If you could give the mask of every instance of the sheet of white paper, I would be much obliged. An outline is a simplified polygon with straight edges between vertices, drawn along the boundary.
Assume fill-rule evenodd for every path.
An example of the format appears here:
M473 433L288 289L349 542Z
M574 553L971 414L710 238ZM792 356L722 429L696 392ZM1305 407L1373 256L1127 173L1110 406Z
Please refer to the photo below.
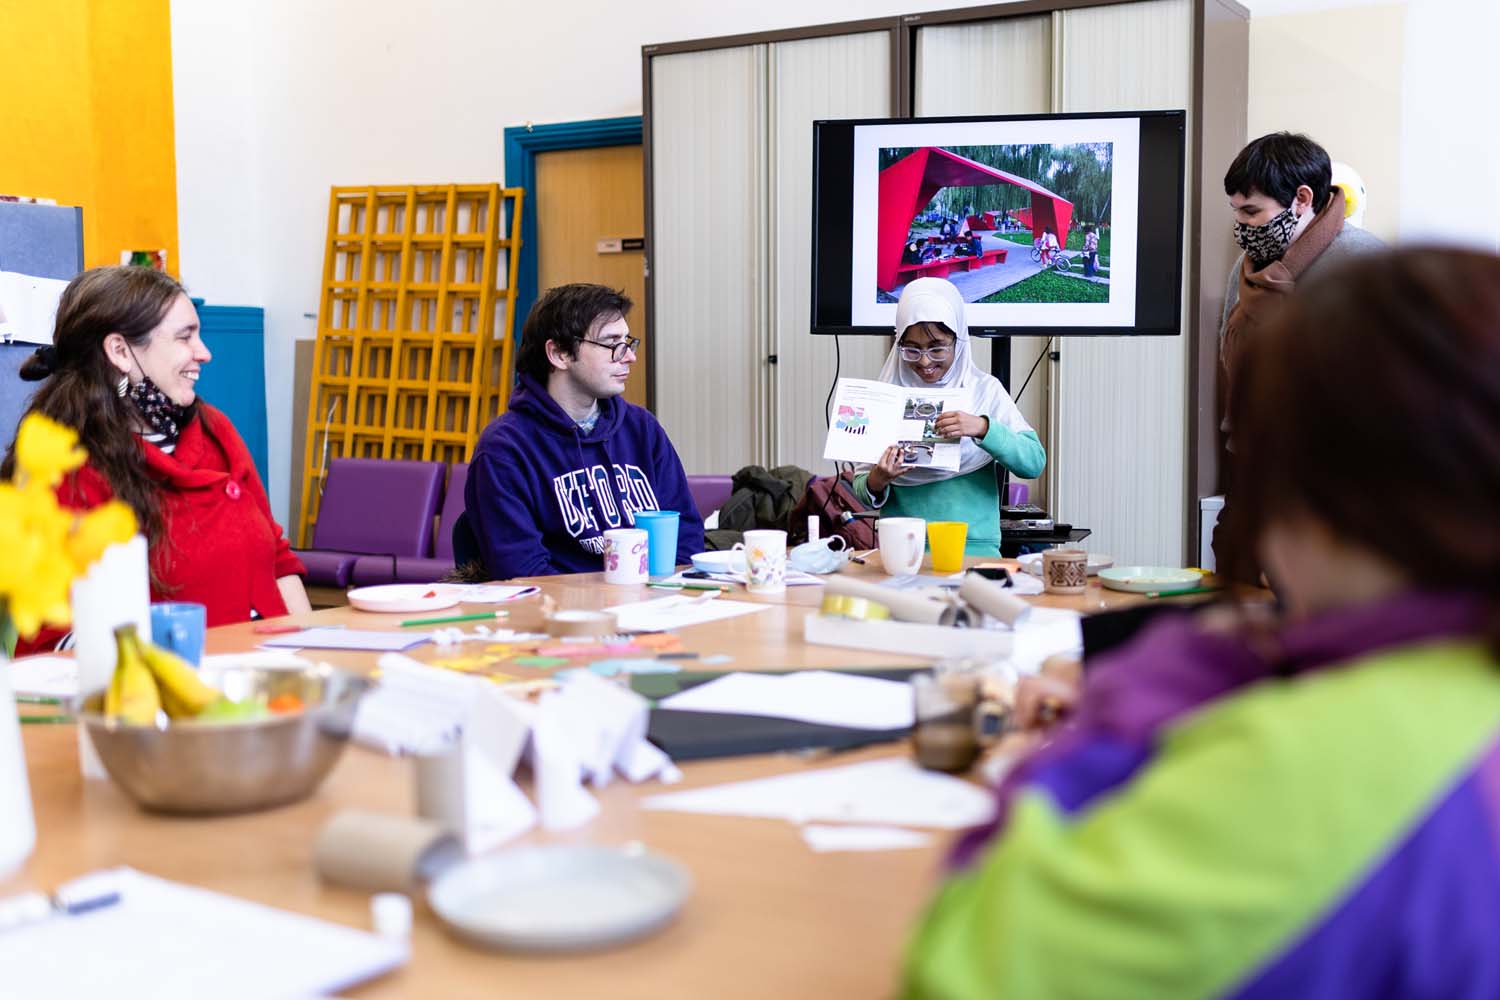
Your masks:
M550 831L576 828L592 820L600 810L599 802L583 787L584 764L580 750L572 741L558 700L561 696L556 692L545 694L533 717L529 754L534 780L534 790L542 826Z
M378 662L381 673L379 684L360 700L352 733L356 741L377 751L390 754L438 754L451 746L462 726L475 691L472 678L426 665L402 655L392 653L381 656Z
M613 606L605 609L617 615L619 628L625 632L653 632L670 631L699 624L767 611L771 605L716 598L705 600L698 596L673 596Z
M1066 609L1033 607L1031 614L1014 629L1014 639L1009 662L1019 674L1035 674L1046 658L1054 654L1082 651L1080 613Z
M816 852L855 851L868 851L917 848L928 846L933 839L931 834L889 826L849 826L809 824L800 829L805 842Z
M264 648L291 648L332 649L385 652L401 651L432 640L431 633L419 630L387 631L324 627L318 627L276 637L261 644Z
M52 344L57 306L62 293L68 283L64 280L44 278L8 271L0 270L0 339L41 345Z
M157 1000L211 996L220 999L320 996L338 992L406 963L409 943L155 877L126 867L89 874L68 886L90 893L111 888L121 894L119 903L73 917L60 917L6 930L0 937L0 964L5 970L4 995L16 997L86 997L149 996Z
M464 842L469 853L477 854L494 848L532 827L537 821L536 810L512 779L529 731L529 721L513 710L515 702L487 682L464 677L472 683L474 693L467 717L463 722L459 746L463 756Z
M961 779L926 771L905 758L894 758L652 796L643 800L644 808L707 814L779 818L800 824L818 820L854 823L958 829L984 822L993 814L993 797L989 792Z
M462 600L467 603L501 603L519 599L538 593L540 588L533 586L523 586L496 584L444 584L445 588L460 595Z
M107 686L114 672L117 647L113 629L123 624L135 623L139 637L147 638L151 636L148 549L144 536L136 535L128 541L109 546L84 576L73 581L70 594L73 613L74 658L78 664L80 693L86 696ZM77 726L80 772L87 778L103 780L107 775L84 726Z
M18 696L64 699L76 696L79 690L78 665L74 659L55 656L33 656L16 660L0 668L7 670L14 693Z
M788 587L797 586L823 585L827 582L821 576L788 568L785 583ZM747 574L734 572L707 573L708 580L712 581L745 585L748 581ZM705 582L703 577L687 577L684 570L659 581L665 584L688 584Z
M835 672L815 670L781 674L735 672L661 699L661 707L679 710L765 716L853 728L881 730L907 728L913 724L913 701L910 687L907 683Z
M933 423L943 411L970 409L968 390L899 386L872 380L842 378L837 381L823 457L828 460L875 463L888 445L901 444L909 449L909 464L957 471L960 461L960 444L938 436Z

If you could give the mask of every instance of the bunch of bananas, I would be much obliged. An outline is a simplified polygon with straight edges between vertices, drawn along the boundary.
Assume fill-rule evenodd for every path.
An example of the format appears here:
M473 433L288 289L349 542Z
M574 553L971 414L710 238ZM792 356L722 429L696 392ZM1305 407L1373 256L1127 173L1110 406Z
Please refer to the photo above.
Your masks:
M172 652L140 639L133 623L116 628L117 664L111 682L105 693L104 714L108 717L130 725L155 725L159 710L164 711L169 719L176 720L223 716L227 709L237 709L240 705L230 701L219 691L204 682L189 663Z

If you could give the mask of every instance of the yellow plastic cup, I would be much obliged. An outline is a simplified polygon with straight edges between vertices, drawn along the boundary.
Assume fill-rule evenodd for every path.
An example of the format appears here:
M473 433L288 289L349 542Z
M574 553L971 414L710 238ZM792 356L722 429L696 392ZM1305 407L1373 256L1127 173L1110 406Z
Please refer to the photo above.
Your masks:
M941 574L952 574L962 570L967 532L966 522L949 521L945 522L934 521L927 524L928 540L931 553L931 567L933 572Z

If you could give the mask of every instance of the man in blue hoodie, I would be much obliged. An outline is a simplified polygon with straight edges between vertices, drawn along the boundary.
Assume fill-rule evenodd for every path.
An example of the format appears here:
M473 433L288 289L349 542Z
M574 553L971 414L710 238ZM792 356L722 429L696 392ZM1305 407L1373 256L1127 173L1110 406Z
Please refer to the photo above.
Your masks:
M680 461L665 431L648 411L621 398L640 340L631 336L625 318L633 302L622 293L596 284L569 284L548 290L535 304L525 322L518 357L519 382L504 413L483 431L472 459L465 491L466 511L488 574L495 579L602 570L603 531L633 525L635 511L659 509L680 512L677 563L703 550L703 528Z

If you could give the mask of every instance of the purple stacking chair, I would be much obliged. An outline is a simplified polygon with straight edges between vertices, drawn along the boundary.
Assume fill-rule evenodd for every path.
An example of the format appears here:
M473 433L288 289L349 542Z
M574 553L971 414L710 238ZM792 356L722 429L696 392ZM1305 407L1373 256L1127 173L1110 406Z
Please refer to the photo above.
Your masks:
M362 556L354 564L351 577L352 584L360 586L391 582L410 583L426 583L435 581L454 570L453 525L465 508L465 487L469 463L454 463L450 469L431 556L395 556L393 577L392 559L376 556Z
M701 517L705 519L712 513L720 508L729 498L733 492L732 477L727 475L689 475L687 478L690 492Z
M433 525L446 466L436 462L341 458L330 461L313 535L313 548L296 552L308 570L307 584L342 588L349 585L355 563L361 555L378 556L388 569L383 582L393 581L396 558L425 556L432 551Z

